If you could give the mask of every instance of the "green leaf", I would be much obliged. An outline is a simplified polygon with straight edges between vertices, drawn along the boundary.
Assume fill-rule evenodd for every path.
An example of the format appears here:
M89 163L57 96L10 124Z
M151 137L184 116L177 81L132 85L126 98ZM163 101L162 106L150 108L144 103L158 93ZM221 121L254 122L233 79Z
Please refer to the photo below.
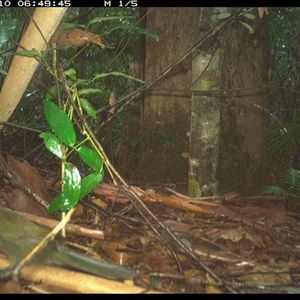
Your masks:
M82 107L88 114L89 115L94 118L96 118L96 111L90 103L89 101L83 98L80 98L80 102Z
M249 34L254 34L254 29L248 24L241 21L238 21L249 30Z
M77 151L81 158L86 164L92 168L97 172L100 172L102 168L102 160L98 154L93 150L89 148L83 146L77 149Z
M9 20L0 20L0 47L10 39L13 35L15 31L17 24L17 19L13 19Z
M61 146L61 143L58 138L54 135L50 133L43 133L38 136L44 139L44 143L47 149L51 152L57 156L61 159L63 158L63 154Z
M218 14L216 18L218 19L216 20L226 19L230 17L231 15L231 13L220 13L222 14Z
M80 198L82 198L89 194L100 182L102 182L104 175L103 168L101 173L93 173L85 177L81 180L81 191Z
M159 41L159 37L156 35L150 32L149 30L142 28L131 25L121 25L123 26L118 26L113 28L110 32L117 29L123 29L135 31L141 34L143 34L147 35L151 37L157 41Z
M70 164L65 164L65 171L63 179L63 190L51 203L48 209L49 212L52 213L56 211L65 211L70 209L75 206L78 202L80 198L81 190L81 178L80 174L78 170L74 165Z
M82 89L78 91L78 94L81 95L93 94L98 93L102 93L102 90L98 89L89 88L87 89Z
M62 85L60 84L56 84L54 85L49 88L47 93L45 97L45 100L50 100L54 97L61 93L63 89L62 90Z
M73 23L66 22L62 23L59 26L58 30L69 31L75 29L79 27L81 27L84 25L78 25L77 23Z
M43 101L43 104L45 116L48 123L50 127L57 136L62 142L68 146L71 146L75 144L76 140L76 136L75 131L73 125L71 121L62 109L52 102L50 101Z
M71 68L63 73L65 74L65 75L71 78L71 80L75 81L77 80L76 73L75 69Z
M255 19L255 16L253 14L245 13L247 14L243 14L241 15L251 20Z
M40 57L41 55L39 51L34 49L30 50L23 50L19 52L16 52L16 56L17 55L28 57Z
M130 80L136 81L142 83L144 83L144 81L135 77L119 72L109 72L111 73L106 73L96 74L94 78L93 77L92 82L97 79L102 78L104 78L108 76L121 76Z
M104 22L102 21L115 20L119 20L123 18L124 17L117 16L119 17L112 16L114 17L97 17L93 19L90 21L89 22L87 26L88 27L92 24L97 23Z
M62 193L61 193L53 199L49 206L48 210L46 210L50 213L53 213L61 210L61 203L63 202Z
M285 189L275 186L266 186L262 189L264 190L260 193L263 194L275 195L279 196L279 195L287 197L289 196L289 194Z
M80 198L81 186L81 178L80 174L78 170L74 165L70 164L65 164L65 172L63 180L63 202L61 206L61 210L63 211L68 210L76 205Z

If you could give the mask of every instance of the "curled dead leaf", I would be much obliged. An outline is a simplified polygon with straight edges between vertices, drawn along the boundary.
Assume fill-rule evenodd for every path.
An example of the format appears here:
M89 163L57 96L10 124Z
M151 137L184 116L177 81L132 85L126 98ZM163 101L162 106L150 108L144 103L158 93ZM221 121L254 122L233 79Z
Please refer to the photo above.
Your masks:
M102 44L100 36L96 34L84 30L78 29L73 29L75 30L65 31L56 31L53 36L52 39L52 43L56 43L57 46L66 46L77 47L81 47L91 42L101 46L101 48L107 48Z

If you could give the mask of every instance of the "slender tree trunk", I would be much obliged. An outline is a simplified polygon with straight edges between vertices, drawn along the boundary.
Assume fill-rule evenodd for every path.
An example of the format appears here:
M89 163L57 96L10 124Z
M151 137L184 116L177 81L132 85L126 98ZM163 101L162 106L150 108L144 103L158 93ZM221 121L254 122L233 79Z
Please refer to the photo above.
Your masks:
M195 92L192 97L191 108L191 113L189 161L188 192L190 197L198 197L216 194L218 190L219 144L220 136L220 98L208 96L200 96ZM224 41L220 36L218 40L210 40L200 52L197 48L194 52L195 57L193 60L193 84L192 89L196 91L206 91L211 92L220 89L222 77L222 65L224 57ZM215 25L211 20L219 14L227 12L228 8L207 8L201 8L199 27L199 38Z
M7 75L4 81L0 95L0 121L7 121L12 114L19 102L33 75L39 63L34 57L28 57L16 55L13 59ZM23 48L18 48L17 52L24 50L30 50L34 49L38 51L42 51L47 47L47 43L50 39L60 22L67 8L37 8L33 15L33 21L31 21L20 43ZM0 132L4 126L0 125Z

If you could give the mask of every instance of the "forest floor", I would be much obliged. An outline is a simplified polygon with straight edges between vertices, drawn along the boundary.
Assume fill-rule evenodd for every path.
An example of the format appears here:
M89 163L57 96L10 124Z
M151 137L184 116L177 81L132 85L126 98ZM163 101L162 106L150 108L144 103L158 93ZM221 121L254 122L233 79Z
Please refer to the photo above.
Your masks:
M270 293L300 293L300 261L300 201L283 197L267 196L244 197L234 192L219 196L193 199L179 193L177 185L151 186L116 186L111 183L102 183L79 205L75 215L71 222L85 229L84 233L80 230L80 237L74 230L66 239L86 254L115 264L139 271L139 275L133 280L122 282L110 280L93 283L94 276L87 277L84 282L76 282L77 288L61 286L57 281L53 282L48 278L33 279L29 276L16 282L10 281L0 283L0 291L5 292L32 293L83 292L142 293ZM50 227L55 225L47 223L48 217L42 216L34 217L35 210L28 211L27 207L32 207L33 199L24 193L24 187L31 189L33 193L45 198L44 193L45 186L59 189L59 184L43 178L26 162L16 162L12 157L8 165L2 161L0 166L2 170L1 187L1 197L10 208L23 212L33 220ZM13 185L6 178L7 172L17 176L21 185ZM70 273L70 281L79 280ZM132 195L138 197L139 201L133 199ZM109 282L113 286L108 289Z

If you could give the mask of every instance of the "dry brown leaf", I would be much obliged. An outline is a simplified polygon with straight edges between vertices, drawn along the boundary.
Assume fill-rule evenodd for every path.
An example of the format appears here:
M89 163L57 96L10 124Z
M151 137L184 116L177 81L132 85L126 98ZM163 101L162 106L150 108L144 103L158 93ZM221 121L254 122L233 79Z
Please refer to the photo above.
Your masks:
M284 268L280 268L265 266L257 266L247 273L246 272L242 275L238 277L240 281L250 283L248 282L265 283L270 283L280 285L280 284L284 285L291 284L292 280L292 279L289 268L283 267Z
M208 235L215 241L218 239L230 240L234 242L240 242L243 238L247 240L251 241L257 246L260 248L265 248L265 244L262 237L260 235L256 234L248 229L240 227L240 228L235 229L221 230L214 231L213 233L205 233Z
M258 7L258 14L261 19L264 15L264 14L268 15L269 14L268 7Z
M102 44L100 36L96 34L84 30L78 29L73 29L75 30L65 31L56 31L52 38L52 42L54 43L58 46L82 47L88 43L94 43L98 45L102 48L105 48L105 45Z
M43 180L36 170L32 167L25 161L21 162L12 157L13 156L8 155L6 164L3 160L2 163L5 164L2 168L7 168L6 172L9 172L11 175L13 180L23 187L23 190L29 191L44 202L45 206L51 201L53 197L49 194L46 188L45 184ZM8 207L14 210L51 218L51 217L46 211L46 209L35 200L31 197L26 194L17 187L12 187L8 186L3 190L1 191L1 195L4 199Z

